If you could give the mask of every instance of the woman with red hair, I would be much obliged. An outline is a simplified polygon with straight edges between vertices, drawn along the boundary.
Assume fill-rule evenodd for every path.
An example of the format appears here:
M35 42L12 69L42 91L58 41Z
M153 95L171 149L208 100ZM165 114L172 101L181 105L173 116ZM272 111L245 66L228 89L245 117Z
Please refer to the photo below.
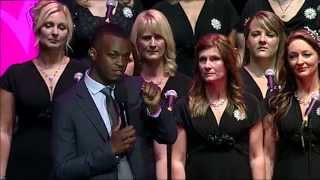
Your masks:
M260 114L261 108L257 99L253 96L242 92L240 77L239 71L237 67L235 50L225 36L217 34L209 34L202 37L198 42L195 49L196 64L195 75L193 79L193 84L187 97L181 99L177 102L176 109L178 125L179 125L178 138L176 142L173 146L173 168L174 179L222 179L226 180L237 179L265 179L265 174L263 150L263 137L262 122L260 119Z
M317 33L308 28L301 30L291 33L288 38L285 48L284 57L285 61L283 66L280 70L280 83L282 88L279 94L271 99L270 105L271 109L270 115L273 117L273 131L267 131L266 135L270 141L265 143L275 149L267 152L276 152L276 154L266 153L266 160L271 161L270 166L274 166L274 170L273 179L320 179L319 164L320 166L320 104L319 100L320 84L320 72L319 68L320 58L320 39ZM268 176L272 177L272 171L270 171Z

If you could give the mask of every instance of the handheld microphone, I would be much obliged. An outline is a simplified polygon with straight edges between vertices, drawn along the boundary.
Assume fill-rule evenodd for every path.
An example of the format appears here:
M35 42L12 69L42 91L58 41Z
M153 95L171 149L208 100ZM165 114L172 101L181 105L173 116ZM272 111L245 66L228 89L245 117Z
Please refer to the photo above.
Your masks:
M120 79L115 85L114 94L116 103L117 103L119 109L119 113L121 120L121 128L123 128L129 125L130 125L130 119L127 111L128 109L127 103L128 99L128 97L125 85L124 84L122 81L122 79Z
M76 72L78 73L75 73L73 79L77 82L78 82L82 79L83 75L84 74L80 72Z
M274 92L272 91L277 90L277 87L275 81L274 83L274 78L275 72L271 69L267 69L265 72L265 76L267 79L268 83L267 85L270 90L270 92Z
M305 117L308 117L312 110L316 102L316 101L320 100L320 96L319 93L314 93L313 95L312 93L311 103L310 101L309 105L306 110L304 114Z
M121 128L128 127L126 126L130 125L129 117L127 111L127 103L123 102L118 102L119 109L120 111L120 115L122 123L121 124Z
M169 90L167 91L166 91L164 95L165 95L165 96L168 100L168 105L167 109L170 111L174 110L173 109L174 100L178 97L177 92L174 90Z
M117 0L107 0L106 5L107 9L106 14L106 18L105 22L110 23L111 21L112 13L117 4Z

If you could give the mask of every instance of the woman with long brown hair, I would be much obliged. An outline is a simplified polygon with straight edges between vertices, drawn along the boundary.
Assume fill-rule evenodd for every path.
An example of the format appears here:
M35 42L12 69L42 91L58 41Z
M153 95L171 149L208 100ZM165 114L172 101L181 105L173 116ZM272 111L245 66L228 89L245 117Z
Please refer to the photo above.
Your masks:
M274 13L266 11L260 11L250 18L246 24L245 28L245 32L246 50L244 56L244 64L241 73L242 79L244 83L244 87L245 91L255 95L260 102L267 101L270 91L268 87L268 80L265 75L266 70L271 69L274 73L274 81L277 82L279 75L279 68L283 62L282 58L286 37L283 24L281 21Z
M262 139L262 121L260 121L260 108L259 103L255 97L249 94L243 93L241 84L240 75L237 66L237 60L235 52L232 46L225 36L217 34L208 34L199 39L195 49L196 66L193 84L188 96L178 101L176 109L178 125L179 125L178 138L173 147L173 163L175 179L252 179L265 179L265 175Z
M274 179L320 179L319 167L320 163L320 141L319 137L320 131L320 104L319 100L320 84L320 73L319 69L320 57L320 39L317 33L308 28L306 28L290 34L286 44L284 57L285 61L283 66L280 71L280 83L282 88L279 94L271 99L270 104L271 110L270 114L273 118L273 130L265 134L270 141L265 143L275 150L266 152L266 160L274 163L269 164L271 170L274 165ZM272 171L270 171L268 176L272 177Z
M240 50L242 53L244 50L244 39L243 35L246 22L251 17L259 11L268 11L274 13L283 23L285 27L286 34L304 27L304 26L308 26L314 30L318 30L320 26L319 25L320 16L319 9L320 1L316 0L248 0L245 5L242 11L240 21L237 27L237 35L239 40Z

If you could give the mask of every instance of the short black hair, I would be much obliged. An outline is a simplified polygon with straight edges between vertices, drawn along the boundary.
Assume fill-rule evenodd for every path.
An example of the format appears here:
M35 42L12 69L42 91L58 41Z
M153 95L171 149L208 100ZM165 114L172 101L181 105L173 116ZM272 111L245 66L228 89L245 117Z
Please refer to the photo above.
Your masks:
M103 35L108 34L109 34L125 39L127 39L129 42L130 40L129 34L124 31L119 25L110 23L104 23L99 26L98 27L95 32L93 38L91 40L91 44L90 42L91 47L95 45L97 42L98 41L102 39Z

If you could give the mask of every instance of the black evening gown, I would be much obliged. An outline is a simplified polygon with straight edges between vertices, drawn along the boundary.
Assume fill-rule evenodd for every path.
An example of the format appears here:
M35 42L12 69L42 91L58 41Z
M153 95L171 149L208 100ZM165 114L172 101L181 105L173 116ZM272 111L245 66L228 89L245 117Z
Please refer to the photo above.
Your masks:
M258 101L253 95L245 94L246 114L246 119L236 119L237 110L233 104L229 102L221 118L220 124L218 125L214 115L209 107L204 117L191 118L187 98L181 99L177 102L177 122L186 130L187 136L187 144L186 175L186 179L194 180L195 179L239 180L246 179L252 179L248 150L249 148L249 134L250 128L260 120L261 109Z
M98 27L105 23L105 17L101 17L95 16L91 13L89 9L79 5L73 0L59 0L66 3L71 12L74 24L74 34L71 43L72 50L68 52L70 52L69 56L78 60L83 61L88 64L91 64L88 60L88 50L95 32ZM137 16L143 9L142 5L140 0L135 0L134 7L130 8L121 4L118 4L115 15L111 16L111 22L118 25L129 35L134 22ZM131 12L127 10L131 8Z
M284 22L286 32L289 33L295 30L301 29L305 26L307 26L312 29L318 31L320 26L319 22L320 18L320 1L318 0L305 0L305 2L301 8L295 16L290 20L288 22ZM244 25L247 19L257 13L258 11L263 10L267 11L274 12L269 3L268 0L248 0L243 10L241 15L241 19L237 27L237 31L242 32L244 31Z
M290 105L289 110L277 123L279 138L277 146L277 158L275 162L274 175L273 179L278 180L290 179L291 180L316 180L320 179L320 173L319 169L320 165L320 101L316 102L316 103L309 116L309 126L302 126L302 118L301 111L298 100L295 97L291 97L291 101Z
M51 120L52 104L47 86L36 67L31 60L24 63L12 65L0 79L0 88L8 91L14 94L17 120L17 129L13 136L7 170L7 180L44 180L49 179L52 161L51 158L51 140L50 136L51 128ZM78 62L71 60L67 65L58 82L54 91L53 100L77 82L74 78L74 74L78 72L84 73L86 67Z
M165 102L163 103L168 104L167 99L166 99L164 94L169 90L174 90L176 91L178 96L176 100L178 100L178 99L186 96L189 90L191 84L191 80L190 77L178 72L176 72L175 76L169 78L167 82L162 91L162 102Z
M194 53L194 47L199 38L209 33L219 33L227 36L235 27L238 22L238 15L236 10L233 6L229 0L206 0L201 10L195 26L195 32L193 32L192 28L187 16L179 3L171 4L165 1L160 2L153 7L154 8L160 11L165 15L168 20L172 30L176 44L176 50L177 56L176 60L178 67L178 71L192 77L194 68Z
M176 72L175 76L169 78L164 87L162 91L161 98L161 100L165 107L167 108L169 102L168 101L169 99L165 97L165 93L169 90L174 90L177 92L177 96L178 96L175 100L173 105L173 109L175 109L175 102L179 101L177 100L183 98L188 95L187 94L191 85L191 78L181 73L177 72ZM168 162L171 162L172 156L172 145L167 145L167 170L168 175L171 174L172 164L168 164Z
M277 92L276 91L272 92L268 89L266 94L265 98L264 98L262 93L258 86L252 77L249 73L245 68L241 68L240 72L241 76L241 78L244 89L245 92L251 94L256 97L261 104L262 105L262 109L261 109L263 117L265 115L266 115L269 110L269 102L268 102L271 97L275 95L276 95Z
M243 82L244 90L246 93L250 93L256 97L260 102L263 102L264 100L262 93L259 88L258 86L247 70L245 68L241 68L240 72L242 81Z

